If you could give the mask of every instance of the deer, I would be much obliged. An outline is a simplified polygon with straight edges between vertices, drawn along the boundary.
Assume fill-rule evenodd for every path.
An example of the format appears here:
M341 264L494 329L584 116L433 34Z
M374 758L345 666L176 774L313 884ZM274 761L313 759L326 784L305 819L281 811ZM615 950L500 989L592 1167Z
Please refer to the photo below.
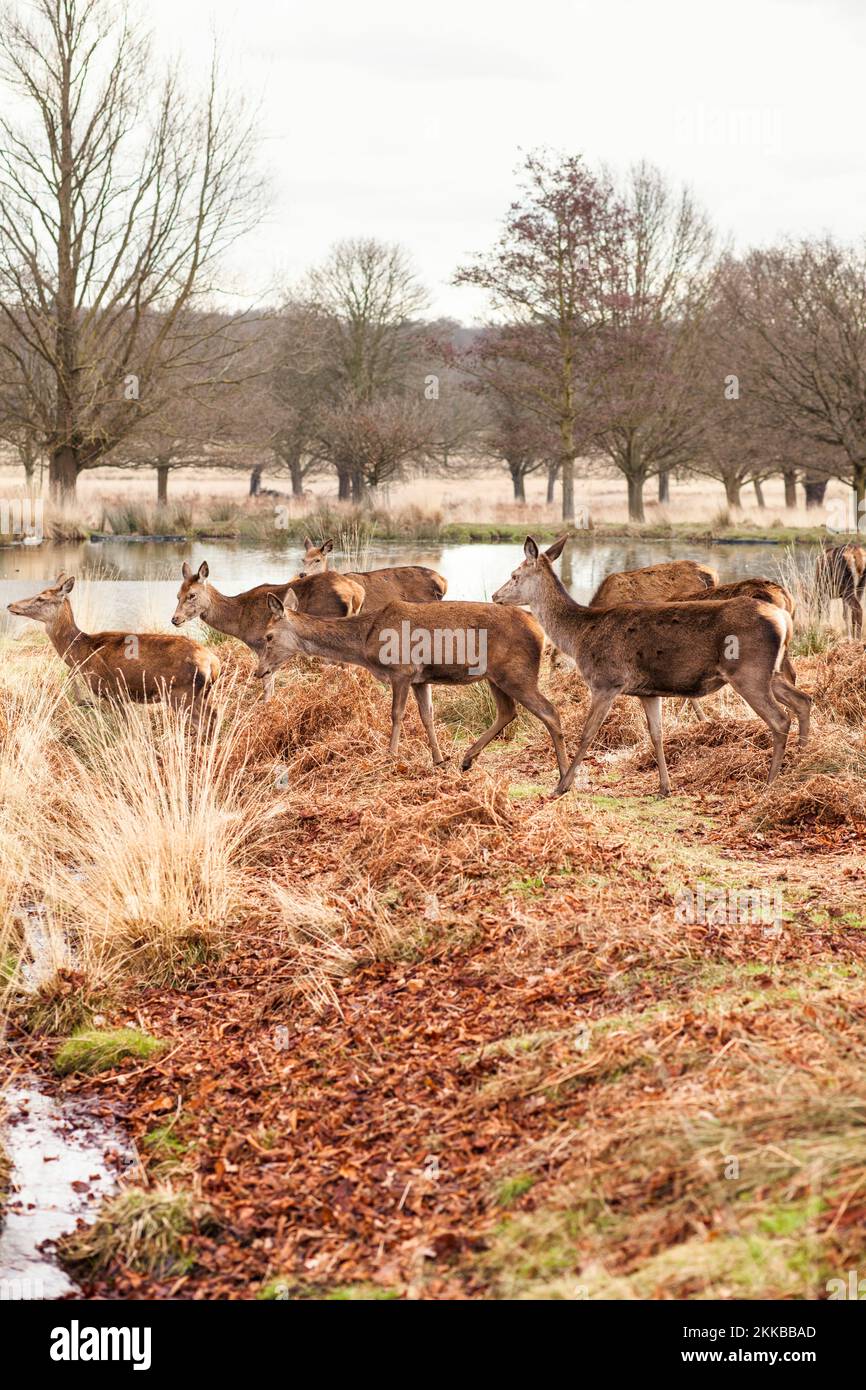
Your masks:
M660 699L671 696L702 697L730 684L770 729L773 744L768 783L773 783L782 765L790 723L789 708L797 714L801 747L808 737L811 699L780 676L780 668L793 632L791 615L777 606L749 597L702 601L630 602L607 608L584 607L573 600L553 570L549 554L542 553L533 537L526 537L523 562L493 595L494 604L526 604L554 643L573 657L590 690L590 707L574 759L553 794L560 797L571 789L577 770L617 695L632 695L642 702L659 774L659 795L670 795L670 782L664 754Z
M605 608L626 602L649 601L656 599L674 599L683 598L702 589L712 589L718 585L718 573L710 567L691 560L669 561L631 571L610 573L601 583L589 602L591 608ZM551 559L557 558L561 548L559 539L548 551Z
M627 572L608 575L590 600L590 607L610 607L622 602L637 601L662 601L672 599L687 599L691 601L728 599L739 597L751 597L775 604L794 616L795 606L793 597L783 585L765 578L747 578L719 586L717 572L710 567L689 560L667 562ZM792 684L796 684L796 672L786 652L781 669L782 675ZM688 705L700 720L707 718L696 699L689 699ZM548 552L550 558L556 559L560 551L552 547Z
M434 570L425 566L414 565L393 567L359 572L347 572L343 577L358 583L365 591L365 609L370 611L394 601L424 603L441 600L447 592L447 580ZM302 563L302 573L307 576L333 573L329 568L329 559L334 547L333 538L327 538L317 547L308 535L304 540L304 557Z
M203 710L220 673L220 662L213 652L186 637L160 634L132 634L116 631L85 633L76 624L69 599L76 579L59 574L54 584L32 597L8 604L9 613L43 623L58 655L95 696L116 700L151 703L165 700L174 708L188 709L193 727L199 727Z
M513 721L520 703L546 726L552 742L561 779L567 774L568 762L558 711L539 689L538 680L544 633L529 614L517 610L505 612L484 602L391 603L379 611L332 621L299 611L295 592L289 589L284 597L273 591L267 598L271 615L256 675L266 681L297 653L358 665L391 687L391 717L390 756L397 756L402 719L411 690L429 743L434 767L446 762L436 736L431 691L431 684L467 685L486 678L496 702L497 718L466 751L460 769L467 772L483 749Z
M299 610L323 616L343 617L358 614L366 600L364 590L353 579L337 574L299 577L281 584L263 584L233 596L222 595L209 581L209 566L204 560L195 573L185 561L182 567L182 582L177 595L177 606L171 621L177 628L198 617L216 630L237 638L259 656L269 616L267 601L270 593L283 597L290 591L294 593ZM262 685L262 698L265 703L273 697L274 683L272 679Z
M830 598L838 597L842 599L846 631L855 640L860 641L862 636L864 592L866 588L866 549L855 543L848 543L834 547L825 547L819 555L816 564L816 581L819 597L823 594Z

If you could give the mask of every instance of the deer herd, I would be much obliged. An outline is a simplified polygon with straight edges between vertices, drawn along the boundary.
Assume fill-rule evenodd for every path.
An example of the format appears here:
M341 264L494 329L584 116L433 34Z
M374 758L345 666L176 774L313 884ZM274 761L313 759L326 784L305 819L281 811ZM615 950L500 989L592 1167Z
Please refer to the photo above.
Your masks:
M769 783L781 769L791 718L796 718L800 746L808 740L811 698L798 688L789 653L796 607L789 591L774 580L749 578L720 586L714 570L692 561L675 561L607 576L586 607L572 598L552 568L568 538L563 535L545 550L527 537L522 562L488 602L447 602L445 578L424 566L402 566L346 574L329 569L333 541L305 542L302 574L286 582L262 585L230 597L212 586L206 561L194 572L185 562L172 623L178 628L195 619L246 644L257 656L264 701L272 698L276 671L298 654L364 667L391 689L391 755L396 754L408 696L413 694L436 766L445 761L435 733L431 685L464 685L486 679L496 703L496 719L466 751L461 765L464 772L524 706L547 727L560 775L553 795L564 795L618 695L631 696L641 701L658 768L661 796L670 792L662 735L661 699L683 696L703 718L698 701L729 684L769 728L772 741ZM113 632L85 633L76 624L69 599L75 579L62 576L34 597L9 604L9 612L43 623L58 654L95 696L144 702L164 700L189 713L194 728L200 724L221 668L213 650L184 636ZM568 759L557 708L538 687L545 639L573 660L590 693L589 707L575 755ZM854 543L822 549L815 578L825 597L841 597L852 637L860 640L866 572L866 550ZM389 647L383 634L401 634L409 640ZM435 632L437 642L420 640Z

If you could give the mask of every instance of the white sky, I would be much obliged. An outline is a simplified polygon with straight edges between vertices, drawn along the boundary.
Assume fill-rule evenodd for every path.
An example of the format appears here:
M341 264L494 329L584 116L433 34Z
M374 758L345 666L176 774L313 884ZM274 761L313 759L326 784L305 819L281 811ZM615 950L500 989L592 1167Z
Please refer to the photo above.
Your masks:
M235 268L237 289L252 296L297 277L341 236L368 235L404 243L432 297L431 310L471 321L485 311L477 292L449 285L456 264L492 242L514 190L519 150L546 144L622 168L644 156L693 188L723 233L740 245L829 230L846 240L866 233L866 0L498 0L243 0L149 0L143 14L162 52L180 54L191 79L206 62L215 30L236 86L261 106L261 162L272 183L272 207L264 224L239 248Z

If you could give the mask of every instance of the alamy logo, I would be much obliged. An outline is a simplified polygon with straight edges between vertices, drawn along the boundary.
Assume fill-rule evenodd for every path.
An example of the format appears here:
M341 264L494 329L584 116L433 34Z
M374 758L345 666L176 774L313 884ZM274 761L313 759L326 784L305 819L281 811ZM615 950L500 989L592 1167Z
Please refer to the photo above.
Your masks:
M775 935L781 931L783 919L783 897L780 889L741 888L733 889L711 886L699 881L694 892L689 888L683 888L675 896L675 921L689 924L716 925L730 925L745 924L771 926Z
M859 1271L851 1269L847 1272L848 1276L847 1281L840 1277L833 1278L827 1281L826 1287L829 1295L829 1301L846 1300L863 1301L866 1297L866 1279L859 1279Z
M380 644L379 659L383 665L464 666L472 676L482 676L487 670L487 630L482 628L453 629L443 628L414 628L409 620L404 620L399 629L385 629L380 632Z
M131 1361L135 1371L149 1369L151 1364L151 1327L81 1327L78 1320L73 1319L69 1327L55 1327L51 1333L50 1358L55 1361Z

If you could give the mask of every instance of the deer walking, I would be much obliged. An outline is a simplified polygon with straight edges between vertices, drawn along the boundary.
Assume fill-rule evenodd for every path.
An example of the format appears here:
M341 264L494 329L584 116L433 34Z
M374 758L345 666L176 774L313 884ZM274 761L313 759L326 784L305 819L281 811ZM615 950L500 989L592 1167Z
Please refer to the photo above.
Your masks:
M838 597L842 599L846 630L855 641L862 638L864 590L866 592L866 549L855 543L848 543L843 545L825 548L818 557L816 564L816 583L819 595L824 594L831 598Z
M628 603L604 610L576 604L553 571L549 556L541 553L534 539L528 536L524 548L525 560L492 598L496 604L526 604L555 644L573 657L590 690L591 701L577 753L554 795L569 791L579 765L618 695L634 695L642 703L659 771L660 796L671 792L662 739L661 699L670 696L702 697L730 683L768 727L774 741L768 782L774 781L783 760L790 720L787 708L797 713L801 746L808 737L810 698L778 674L792 634L791 615L776 606L746 597L718 600Z
M76 624L69 599L75 580L61 574L53 585L31 598L8 604L8 612L43 623L56 652L97 697L149 703L165 700L175 708L188 708L194 727L198 727L208 698L221 670L216 654L186 637L156 634L130 634L114 631L86 634Z
M467 771L483 749L514 719L520 703L539 718L551 736L561 779L566 775L568 763L558 712L537 687L544 633L532 617L518 610L505 612L488 603L440 602L426 604L392 603L378 611L339 620L321 619L297 610L295 593L290 589L284 598L273 592L268 599L271 615L257 674L263 679L273 678L275 671L298 653L359 665L392 688L390 754L397 754L401 725L410 690L415 698L435 766L445 761L436 737L430 684L438 683L464 685L486 678L497 705L497 719L466 751L460 769Z
M265 630L270 618L267 600L271 592L283 598L291 591L300 610L321 616L342 617L359 613L365 599L364 590L350 578L337 574L301 577L279 584L263 584L234 596L223 595L209 581L209 566L205 560L195 573L185 561L182 568L182 581L172 622L177 628L198 617L216 630L241 640L257 655L261 653ZM268 701L273 695L274 681L272 676L263 686L263 700Z
M447 589L447 581L442 575L427 566L399 566L359 572L348 572L342 576L360 585L365 591L365 609L371 611L394 601L425 603L443 599ZM329 559L334 547L333 539L329 538L316 547L309 537L305 537L302 573L307 576L334 572L329 570Z
M676 599L695 601L749 597L774 604L794 616L795 604L792 595L782 584L763 578L747 578L719 586L717 572L708 566L687 560L662 563L628 572L616 573L607 576L591 599L589 606L593 608L608 608L624 602L655 602ZM786 652L780 672L791 684L796 684L796 672ZM707 717L696 699L689 699L688 703L697 718L703 720ZM546 553L553 560L559 555L558 540Z

